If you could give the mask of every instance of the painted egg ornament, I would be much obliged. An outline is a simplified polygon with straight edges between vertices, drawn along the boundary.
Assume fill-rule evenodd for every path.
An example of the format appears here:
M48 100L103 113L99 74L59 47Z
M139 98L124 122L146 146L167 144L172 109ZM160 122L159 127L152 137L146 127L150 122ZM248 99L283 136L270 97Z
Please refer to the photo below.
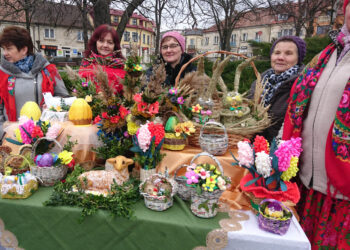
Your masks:
M73 122L75 126L76 125L90 125L92 120L92 112L91 108L87 102L82 98L79 98L74 101L69 110L69 120Z
M37 103L32 101L27 101L22 107L20 112L20 116L25 116L32 120L37 121L39 120L41 116L41 112L40 108Z
M46 153L45 154L44 153L40 159L39 161L37 158L38 164L38 166L43 167L49 167L53 165L53 157L50 153Z

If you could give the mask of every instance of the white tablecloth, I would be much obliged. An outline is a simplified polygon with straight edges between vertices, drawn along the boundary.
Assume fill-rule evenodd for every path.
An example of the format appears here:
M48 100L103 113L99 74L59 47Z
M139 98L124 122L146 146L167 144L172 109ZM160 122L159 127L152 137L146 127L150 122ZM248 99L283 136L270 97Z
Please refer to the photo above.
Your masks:
M279 235L264 231L259 228L257 216L251 211L243 211L249 215L249 220L245 221L239 221L242 226L242 230L238 231L232 231L228 232L228 245L223 249L228 250L310 250L311 248L310 244L305 234L294 216L287 232L285 235Z

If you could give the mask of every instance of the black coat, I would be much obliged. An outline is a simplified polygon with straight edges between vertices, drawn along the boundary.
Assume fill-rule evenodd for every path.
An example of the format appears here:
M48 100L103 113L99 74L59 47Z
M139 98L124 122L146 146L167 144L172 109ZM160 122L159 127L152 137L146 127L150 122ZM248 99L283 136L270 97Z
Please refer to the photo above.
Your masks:
M271 118L272 125L259 134L263 136L270 142L271 142L273 138L277 136L280 129L283 123L287 109L288 101L290 94L291 89L296 79L302 71L304 67L303 66L299 68L298 74L292 76L281 85L276 91L270 101L270 107L268 111ZM251 86L249 98L253 98L254 96L256 81L254 81ZM266 70L261 76L262 80L266 72Z
M182 66L192 59L192 56L186 53L183 53L180 60L179 64L176 65L173 69L170 64L165 63L166 75L166 79L164 82L164 86L166 87L170 87L175 85L175 80ZM194 71L196 71L196 66L191 63L185 68L185 69L182 73L180 79L184 77L187 73ZM153 67L151 67L146 71L146 75L148 79L153 73Z

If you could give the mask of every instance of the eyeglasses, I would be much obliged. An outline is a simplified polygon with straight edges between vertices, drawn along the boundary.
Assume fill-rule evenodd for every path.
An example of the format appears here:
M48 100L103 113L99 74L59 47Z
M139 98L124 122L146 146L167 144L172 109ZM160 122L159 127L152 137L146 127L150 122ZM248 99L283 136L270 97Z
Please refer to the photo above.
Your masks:
M168 48L173 49L177 48L179 45L180 44L171 44L169 45L161 46L162 51L163 50L167 50Z

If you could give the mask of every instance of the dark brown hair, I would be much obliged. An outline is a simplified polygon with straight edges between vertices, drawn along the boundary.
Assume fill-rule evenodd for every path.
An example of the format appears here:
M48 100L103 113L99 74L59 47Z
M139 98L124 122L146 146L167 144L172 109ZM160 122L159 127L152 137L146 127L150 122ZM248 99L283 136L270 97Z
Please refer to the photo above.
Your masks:
M34 48L32 40L29 31L24 28L16 26L9 26L5 28L4 29L0 36L0 46L3 46L12 45L16 46L17 50L21 50L23 48L27 46L28 50L27 54L29 55L33 54Z
M111 26L106 24L103 24L96 28L89 41L87 50L84 53L85 57L89 57L92 51L97 54L98 54L96 44L98 40L102 38L102 39L109 33L111 34L113 39L114 45L114 51L118 51L115 55L115 57L124 59L124 58L121 52L120 41L117 34L116 30Z

